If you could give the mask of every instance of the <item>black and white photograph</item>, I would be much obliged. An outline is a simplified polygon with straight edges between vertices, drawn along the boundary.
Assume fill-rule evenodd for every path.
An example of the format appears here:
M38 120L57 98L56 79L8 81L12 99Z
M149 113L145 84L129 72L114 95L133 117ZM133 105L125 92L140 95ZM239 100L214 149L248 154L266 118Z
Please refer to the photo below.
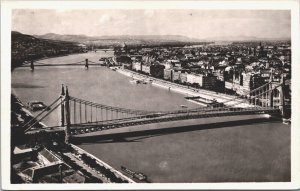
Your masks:
M246 184L258 186L273 183L278 188L300 188L296 183L299 178L299 153L294 149L299 147L299 125L296 104L299 91L294 84L299 82L296 70L299 69L299 18L299 4L295 1L263 1L257 4L253 1L221 1L223 8L212 2L178 2L168 6L168 1L144 2L127 1L117 3L104 1L86 2L52 2L21 3L4 1L4 12L1 21L1 40L6 39L1 44L1 147L2 181L13 188L50 189L54 184L56 189L77 188L103 189L120 188L166 188L175 189L177 185L182 188L201 188L201 184L216 185L229 183L239 185Z

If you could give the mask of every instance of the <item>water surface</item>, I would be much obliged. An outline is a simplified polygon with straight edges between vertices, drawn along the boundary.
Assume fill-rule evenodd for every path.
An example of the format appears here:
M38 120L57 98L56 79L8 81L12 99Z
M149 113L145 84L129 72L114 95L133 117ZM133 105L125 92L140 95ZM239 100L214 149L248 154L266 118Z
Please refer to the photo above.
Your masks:
M240 121L248 118L237 116L237 117L201 119L144 126L143 133L124 134L119 139L106 139L82 143L79 146L118 169L123 165L133 170L145 173L151 182L232 182L275 181L290 181L290 127L279 122L273 121L266 122L254 120ZM69 67L60 67L38 67L32 72L27 68L17 68L12 73L12 91L25 103L29 101L38 100L49 104L59 96L62 84L68 84L70 95L76 97L102 104L133 109L154 110L175 110L180 109L180 105L187 105L190 109L200 106L184 100L184 95L179 94L157 87L149 85L138 85L130 83L130 78L104 67L91 67L86 71L83 66ZM99 52L95 53L88 53L48 59L39 61L44 63L63 64L81 61L87 58L95 62L101 57L112 56L112 52ZM43 122L48 125L59 125L60 111L56 110ZM159 131L145 131L147 129L170 128L174 129ZM135 131L135 127L130 127L127 131Z

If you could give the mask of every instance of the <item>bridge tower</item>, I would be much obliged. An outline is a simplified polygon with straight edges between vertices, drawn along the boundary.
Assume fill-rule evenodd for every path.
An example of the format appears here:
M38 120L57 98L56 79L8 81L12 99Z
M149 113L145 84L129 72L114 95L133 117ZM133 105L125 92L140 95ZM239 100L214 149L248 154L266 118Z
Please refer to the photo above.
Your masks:
M66 85L66 93L64 101L65 103L65 115L66 119L65 134L65 143L69 144L69 140L71 135L70 127L71 125L70 118L70 98L68 90L68 88Z
M85 59L85 67L87 70L89 66L88 62L88 59Z
M64 104L65 94L64 86L62 83L62 88L60 97L61 99L61 125L60 123L61 127L64 127L65 122L63 121L65 121L64 112L64 106L65 108Z
M285 79L283 74L281 74L281 78L280 82L281 86L278 87L278 88L280 95L280 104L279 108L281 112L282 117L284 118L286 115L285 100L285 96L284 98L285 92L284 94L285 88L284 89L285 85Z
M279 106L279 108L281 112L282 117L285 117L286 115L285 109L286 111L285 104L285 87L285 79L283 74L281 74L281 78L279 83L273 82L273 73L271 70L270 79L270 83L268 88L270 91L268 95L268 106L271 107L275 106ZM279 105L274 102L274 91L276 91L277 90L279 93ZM276 89L274 89L273 89L272 85L277 85Z
M30 67L33 72L34 70L34 60L31 60Z
M273 74L273 71L271 70L269 81L270 83L268 87L268 91L269 89L270 91L268 95L268 101L269 101L268 105L269 107L273 107L275 105L273 103L274 93L272 89Z
M70 98L68 90L68 88L66 85L66 92L64 89L64 85L62 85L61 96L60 94L61 100L61 127L64 127L65 129L65 143L69 144L70 134L70 102L69 104Z

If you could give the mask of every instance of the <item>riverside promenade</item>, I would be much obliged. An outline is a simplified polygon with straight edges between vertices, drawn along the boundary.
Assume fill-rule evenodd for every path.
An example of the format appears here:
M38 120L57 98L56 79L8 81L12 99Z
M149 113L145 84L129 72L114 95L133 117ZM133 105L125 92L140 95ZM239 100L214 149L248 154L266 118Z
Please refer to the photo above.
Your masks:
M229 95L212 91L202 89L198 89L178 84L164 80L156 78L146 75L135 72L130 70L124 69L117 69L116 71L122 74L132 78L148 82L151 82L151 84L160 87L165 88L171 91L172 91L189 96L200 96L206 99L214 99L218 102L226 102L225 105L230 105L234 104L236 108L237 107L241 107L243 108L247 107L251 107L252 105L245 103L244 104L242 99L236 99L236 96ZM231 102L234 98L236 100L232 101ZM194 102L195 103L199 104L200 103Z
M106 169L107 169L117 177L129 183L135 183L135 181L123 174L119 171L95 156L84 150L73 144L69 145L80 154L85 154L90 157L94 159L95 159L95 161ZM29 122L24 119L30 120L35 117L34 116L25 106L19 98L14 95L13 94L12 99L14 108L12 111L17 117L19 121L19 123L23 121L24 122ZM98 178L104 183L112 183L112 181L107 177L100 173L95 169L89 166L83 162L80 158L76 157L73 153L69 152L65 152L64 154L84 168L85 168L87 172ZM47 125L41 122L39 122L39 123L35 125L37 129L41 129L42 128L47 129ZM69 165L65 160L64 162ZM60 154L56 153L54 154L58 155ZM19 107L16 106L18 105ZM62 130L61 128L60 131Z
M135 183L135 181L134 181L130 178L124 175L119 171L109 165L103 161L86 151L77 146L73 144L71 144L72 147L81 154L85 154L95 159L97 163L102 165L103 166L107 169L108 169L118 177L119 177L127 181L129 182L127 183ZM111 183L108 179L104 177L103 181L107 183ZM89 168L88 166L87 168ZM93 168L92 170L94 170Z

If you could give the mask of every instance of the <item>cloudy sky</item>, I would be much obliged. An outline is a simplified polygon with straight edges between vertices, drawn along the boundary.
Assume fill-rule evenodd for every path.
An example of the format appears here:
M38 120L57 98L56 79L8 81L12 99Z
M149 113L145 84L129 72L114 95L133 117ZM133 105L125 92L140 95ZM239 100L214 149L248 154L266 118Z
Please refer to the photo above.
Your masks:
M39 35L48 33L67 34L82 34L91 36L114 35L182 35L201 39L215 37L229 36L233 37L240 36L248 36L274 38L290 38L291 32L290 11L268 10L174 10L40 10L33 10L27 9L25 10L13 10L12 17L12 30L18 31L27 34L37 34Z

